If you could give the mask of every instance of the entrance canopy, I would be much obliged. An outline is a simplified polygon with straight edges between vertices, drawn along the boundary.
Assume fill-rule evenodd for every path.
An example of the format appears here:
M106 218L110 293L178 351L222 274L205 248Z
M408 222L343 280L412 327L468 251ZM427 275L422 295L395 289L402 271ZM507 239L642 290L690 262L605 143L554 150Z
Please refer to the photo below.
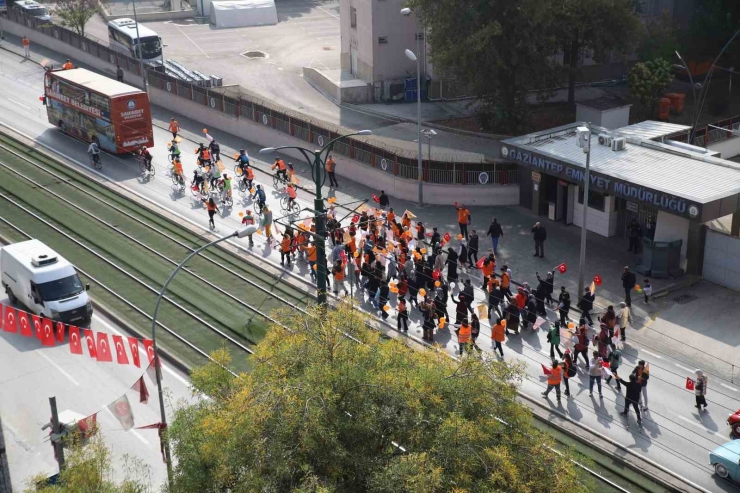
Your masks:
M640 138L639 126L624 127L624 134L619 129L611 131L592 125L590 171L590 190L650 205L673 214L703 222L734 213L737 209L740 187L740 164L673 146L665 139L676 131L655 132L660 122L644 122L643 127L651 127L652 132L646 132L646 138ZM555 176L563 180L580 185L584 182L586 155L577 145L576 128L587 124L580 122L505 140L501 149L502 158L529 168L533 171ZM627 139L623 150L612 150L607 137ZM659 138L667 143L654 141L650 138Z
M273 25L278 23L278 19L274 0L238 0L234 1L212 1L210 7L210 15L211 23L218 28L247 27L265 25Z

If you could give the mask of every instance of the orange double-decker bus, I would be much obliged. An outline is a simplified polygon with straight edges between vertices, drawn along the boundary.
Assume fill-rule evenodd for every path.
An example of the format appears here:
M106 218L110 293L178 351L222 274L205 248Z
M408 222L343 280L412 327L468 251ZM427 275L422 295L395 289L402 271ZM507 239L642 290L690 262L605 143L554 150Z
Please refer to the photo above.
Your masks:
M49 122L59 127L63 132L81 140L89 142L95 141L101 149L114 153L124 153L136 151L143 146L154 147L150 108L147 94L137 88L81 68L76 69L48 71L45 75L45 96L43 100L46 107Z

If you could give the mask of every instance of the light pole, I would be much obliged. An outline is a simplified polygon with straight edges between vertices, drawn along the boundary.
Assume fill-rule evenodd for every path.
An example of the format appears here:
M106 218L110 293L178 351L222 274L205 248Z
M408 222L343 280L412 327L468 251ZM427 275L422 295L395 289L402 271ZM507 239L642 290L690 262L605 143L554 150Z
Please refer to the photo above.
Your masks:
M692 90L693 95L694 107L692 115L692 128L689 135L689 144L693 145L693 133L694 129L693 124L696 119L696 113L698 109L698 102L696 92L697 89L702 89L702 84L694 82L691 71L686 63L677 50L675 52L676 56L677 56L681 63L682 64L675 64L674 68L684 69L688 75L690 82Z
M421 104L420 57L421 53L420 48L420 40L415 28L414 33L417 43L417 54L408 49L405 50L405 55L411 60L416 62L417 66L417 111L418 155L418 202L421 207L423 204L423 167L422 144L421 136L422 132L421 121ZM408 17L413 12L408 8L404 8L399 12L403 15Z
M428 160L431 161L431 142L433 137L437 135L436 131L432 129L427 129L423 131L423 134L427 137L428 141Z
M131 3L133 3L133 8L135 25L137 40L136 48L138 57L140 64L144 92L148 92L148 85L145 66L144 67L143 59L141 43L141 39L139 33L139 26L136 11L135 0Z
M372 135L372 130L362 130L357 132L340 136L327 143L322 149L313 151L299 146L284 146L264 148L260 150L260 154L267 154L284 149L296 149L302 153L311 168L315 189L314 207L316 231L314 238L317 258L316 264L317 284L317 302L320 306L326 303L326 276L328 271L326 262L325 239L325 222L324 207L322 195L322 187L326 177L324 162L335 142L344 138L356 135Z
M578 144L586 155L584 182L583 210L579 265L579 279L577 296L579 300L583 296L585 280L586 241L587 235L587 217L590 177L590 160L591 138L591 124L587 123L585 127L577 127L578 140Z
M155 371L161 417L161 423L166 427L167 420L165 411L161 381L161 371L157 349L156 334L156 323L159 308L168 286L175 276L190 259L197 255L202 251L214 245L235 237L242 238L255 233L257 229L257 225L250 225L229 235L217 239L191 252L174 270L164 284L158 296L153 313L151 330L152 334L154 357ZM172 469L171 454L169 445L169 441L165 432L163 436L165 457L169 485L171 490L173 477Z

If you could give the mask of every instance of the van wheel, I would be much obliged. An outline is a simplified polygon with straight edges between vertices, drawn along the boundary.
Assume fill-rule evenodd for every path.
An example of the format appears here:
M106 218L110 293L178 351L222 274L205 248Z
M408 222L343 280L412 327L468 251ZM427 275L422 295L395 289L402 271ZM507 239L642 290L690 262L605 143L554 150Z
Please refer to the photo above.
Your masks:
M59 129L64 133L66 133L66 126L64 122L63 121L59 121Z
M715 472L719 477L724 479L728 477L729 473L728 469L722 464L718 463L714 465Z
M6 289L6 293L11 304L16 304L18 300L16 296L15 296L12 291L9 287Z
M734 438L739 439L740 439L740 423L734 423L732 427L732 434Z

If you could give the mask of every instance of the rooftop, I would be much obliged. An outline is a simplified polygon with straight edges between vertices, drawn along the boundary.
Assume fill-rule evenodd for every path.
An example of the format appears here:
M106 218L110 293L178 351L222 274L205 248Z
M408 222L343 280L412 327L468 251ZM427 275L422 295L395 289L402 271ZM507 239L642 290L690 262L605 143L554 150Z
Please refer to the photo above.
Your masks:
M647 120L642 122L617 129L614 131L625 137L634 137L649 140L658 140L665 137L674 136L682 133L686 133L692 128L689 126L658 121Z
M612 97L602 96L599 97L581 101L575 103L578 105L603 111L607 111L624 107L633 106L624 99L617 97Z
M117 81L106 76L95 73L83 68L76 68L67 70L56 70L53 72L55 77L76 84L82 85L95 92L111 97L131 94L142 93L140 89Z
M740 165L733 162L696 153L650 140L657 137L687 130L686 126L647 121L612 131L593 126L590 167L595 172L642 186L704 204L740 193ZM579 167L585 168L586 154L577 145L576 127L586 124L580 122L545 131L504 140L504 145L513 145L526 150ZM623 151L613 151L610 147L599 145L596 136L603 133L627 135L627 145ZM638 131L644 127L646 137Z

